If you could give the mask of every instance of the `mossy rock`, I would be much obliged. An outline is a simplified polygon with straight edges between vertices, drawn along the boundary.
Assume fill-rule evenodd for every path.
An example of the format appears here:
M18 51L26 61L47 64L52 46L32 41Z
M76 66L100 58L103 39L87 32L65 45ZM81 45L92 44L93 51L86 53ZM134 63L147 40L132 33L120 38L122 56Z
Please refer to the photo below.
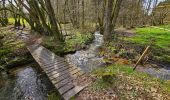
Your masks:
M3 35L0 35L0 40L1 40L5 37Z
M18 57L8 62L8 64L6 64L5 63L4 68L9 69L10 69L14 67L21 66L27 64L28 64L34 61L34 60L31 56L27 55L29 56L24 57L26 56Z
M114 74L106 74L108 73L102 75L102 79L103 81L111 84L115 81L116 75Z
M50 91L52 92L48 93L48 100L61 100L62 99L60 95L57 91Z

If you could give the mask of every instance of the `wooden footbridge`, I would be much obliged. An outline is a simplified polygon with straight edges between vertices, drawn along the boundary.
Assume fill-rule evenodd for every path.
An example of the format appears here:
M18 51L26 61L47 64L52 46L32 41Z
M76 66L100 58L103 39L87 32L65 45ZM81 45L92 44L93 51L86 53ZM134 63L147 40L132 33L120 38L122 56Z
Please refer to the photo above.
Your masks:
M28 49L32 55L35 60L37 61L41 68L42 68L56 88L65 100L68 100L79 92L87 86L87 85L83 83L83 79L82 81L81 78L82 77L86 74L79 69L79 68L69 65L65 60L65 59L60 57L56 55L55 54L44 47L40 45L35 43L35 44L27 46Z

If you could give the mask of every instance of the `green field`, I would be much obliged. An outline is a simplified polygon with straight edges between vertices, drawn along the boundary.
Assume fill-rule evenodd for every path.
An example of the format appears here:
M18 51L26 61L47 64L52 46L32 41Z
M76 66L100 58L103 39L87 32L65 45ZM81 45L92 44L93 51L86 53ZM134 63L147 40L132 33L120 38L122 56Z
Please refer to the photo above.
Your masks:
M128 38L126 39L136 43L144 45L150 44L152 41L154 45L159 48L166 49L170 49L170 32L162 29L159 29L151 27L148 27L144 28L136 28L134 31L136 32L135 36Z

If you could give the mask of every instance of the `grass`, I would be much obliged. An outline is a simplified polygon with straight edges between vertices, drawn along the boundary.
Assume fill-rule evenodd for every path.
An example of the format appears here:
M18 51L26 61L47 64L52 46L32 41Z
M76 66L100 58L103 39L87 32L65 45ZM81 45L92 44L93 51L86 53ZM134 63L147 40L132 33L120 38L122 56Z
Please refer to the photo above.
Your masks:
M147 27L143 28L137 28L133 30L137 33L134 36L130 37L125 37L125 40L129 41L136 44L136 45L140 45L142 47L146 47L146 45L150 45L151 44L153 59L154 60L160 62L166 63L170 63L170 31L168 31L161 29L150 27ZM162 26L157 26L160 27L164 27ZM166 26L165 24L164 28Z
M107 67L100 68L96 70L91 74L95 76L97 75L101 76L104 75L109 72L110 74L114 74L115 75L111 77L115 80L111 83L111 84L105 81L103 81L101 77L97 77L96 81L93 83L92 87L93 91L97 91L101 92L106 90L107 91L111 90L109 89L116 91L118 96L123 99L125 97L126 99L130 99L131 96L136 99L141 97L144 99L151 99L159 97L160 94L163 98L167 98L170 94L170 81L166 81L155 78L145 73L140 72L136 71L133 71L132 67L130 67L126 65L115 64ZM155 93L155 97L151 96Z
M170 32L160 29L158 29L150 27L145 27L147 28L137 28L135 29L136 35L133 37L128 38L128 40L129 40L136 43L144 45L148 44L153 41L150 40L152 40L154 41L154 45L157 47L164 49L169 49L170 51L169 46L170 48Z

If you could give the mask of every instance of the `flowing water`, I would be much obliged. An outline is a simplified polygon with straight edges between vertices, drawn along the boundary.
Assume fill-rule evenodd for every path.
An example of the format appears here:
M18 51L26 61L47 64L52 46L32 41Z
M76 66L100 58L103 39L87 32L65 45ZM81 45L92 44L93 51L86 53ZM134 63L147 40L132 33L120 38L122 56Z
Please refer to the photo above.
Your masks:
M88 50L82 50L78 51L74 54L70 54L66 56L67 61L71 64L81 68L83 71L88 72L92 71L93 69L98 67L104 64L102 61L102 57L97 56L97 50L101 45L102 47L103 41L103 34L102 36L99 32L95 32L94 34L95 38L96 39L94 39L92 44L90 44L90 46Z
M170 80L170 67L166 67L168 68L145 68L144 71L145 72L155 77L165 80Z
M47 100L47 98L48 92L55 88L53 86L48 79L45 74L44 74L40 71L37 68L38 65L26 65L26 66L14 69L10 72L10 75L7 74L3 72L1 73L0 78L1 82L0 83L0 100Z

